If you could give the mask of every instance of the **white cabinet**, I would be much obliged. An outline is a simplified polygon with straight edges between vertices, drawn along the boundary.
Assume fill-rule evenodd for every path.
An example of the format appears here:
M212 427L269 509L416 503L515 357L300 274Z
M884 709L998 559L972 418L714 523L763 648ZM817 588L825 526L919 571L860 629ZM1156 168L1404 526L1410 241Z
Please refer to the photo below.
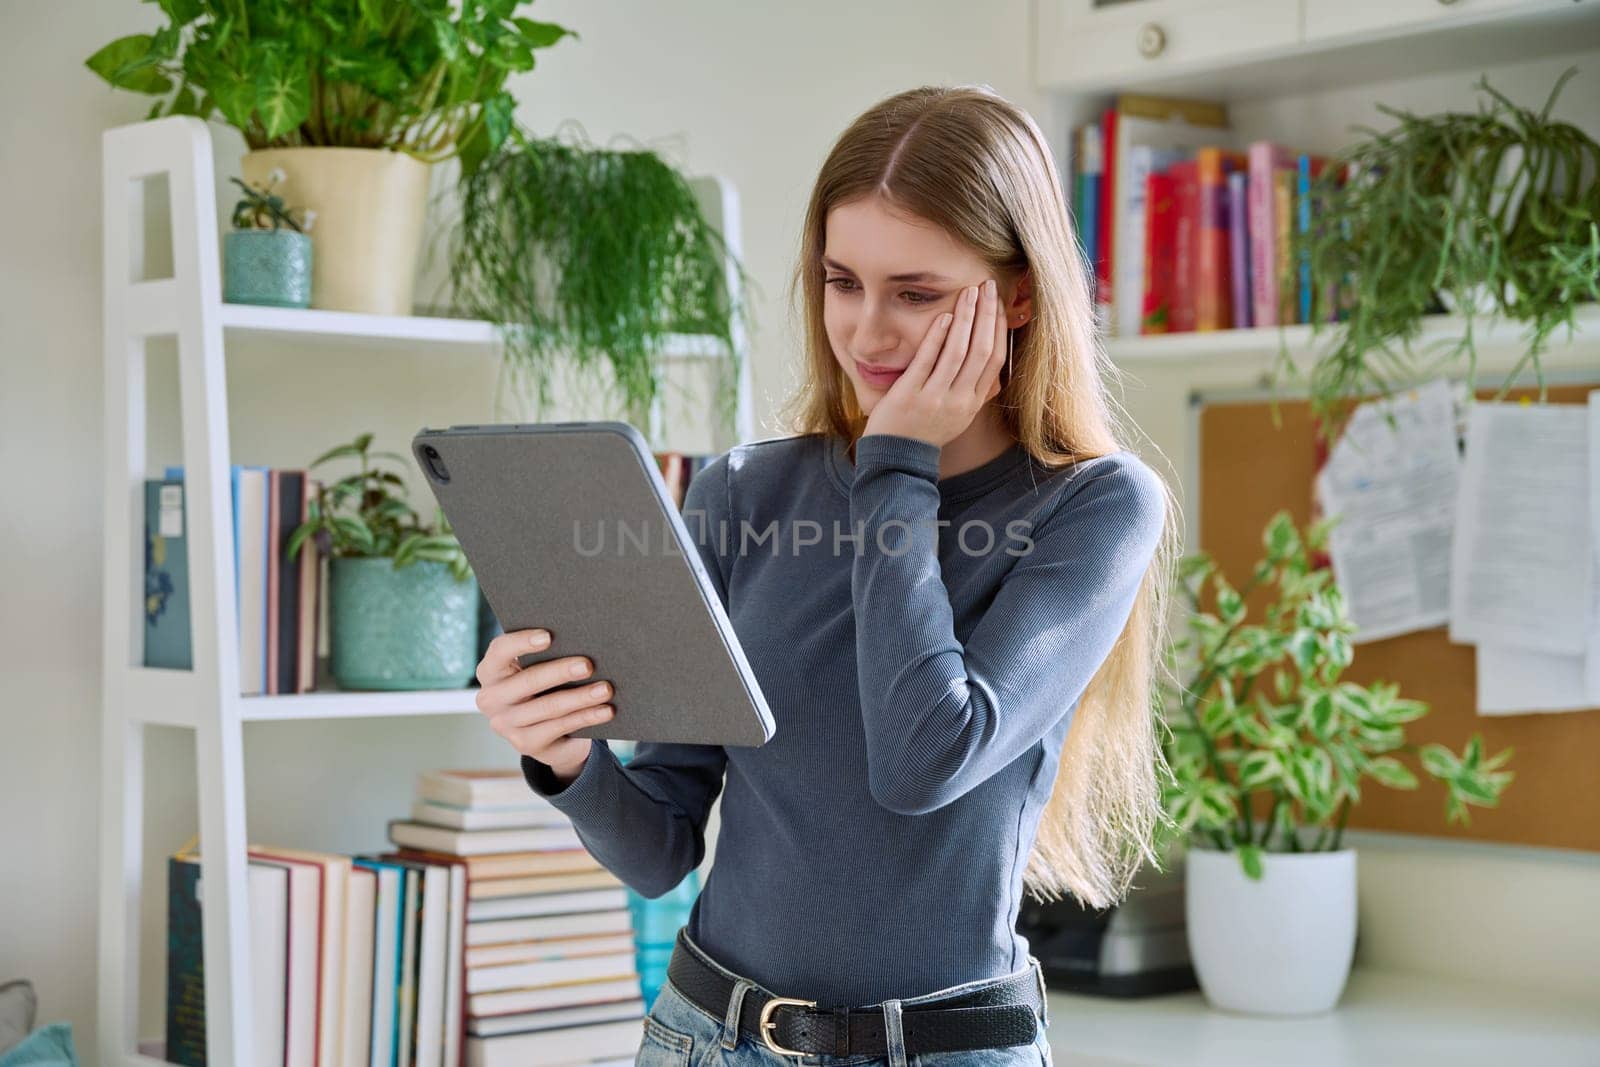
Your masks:
M1034 48L1035 76L1039 87L1069 94L1110 94L1141 91L1224 99L1256 98L1498 63L1593 48L1600 39L1600 0L1036 0Z
M1571 10L1576 0L1300 0L1304 10L1304 39L1308 44L1358 34L1376 34L1438 28L1511 14Z
M1039 0L1036 45L1037 78L1042 85L1067 87L1159 76L1163 71L1226 60L1230 57L1293 48L1300 40L1300 0Z

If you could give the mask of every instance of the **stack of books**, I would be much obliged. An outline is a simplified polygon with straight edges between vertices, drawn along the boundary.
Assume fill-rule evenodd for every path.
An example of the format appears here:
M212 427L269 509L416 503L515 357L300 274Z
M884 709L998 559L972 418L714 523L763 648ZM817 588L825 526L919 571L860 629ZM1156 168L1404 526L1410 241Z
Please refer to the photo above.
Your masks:
M637 966L635 935L627 887L586 851L566 816L529 789L519 770L438 770L421 775L411 819L388 825L396 859L457 865L466 871L464 987L465 1062L471 1067L532 1064L630 1064L638 1049L645 1009Z

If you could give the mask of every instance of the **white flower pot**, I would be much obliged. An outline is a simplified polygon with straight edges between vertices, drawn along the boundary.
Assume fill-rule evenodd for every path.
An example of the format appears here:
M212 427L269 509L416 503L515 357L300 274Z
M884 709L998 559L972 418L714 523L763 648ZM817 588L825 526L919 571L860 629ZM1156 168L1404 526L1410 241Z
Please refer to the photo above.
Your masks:
M254 150L243 155L240 166L246 183L262 185L273 168L281 168L286 179L272 189L291 208L305 208L316 212L310 235L314 246L311 304L313 308L397 315L411 314L431 167L404 153L381 149L330 147L301 147Z
M1347 981L1355 950L1357 884L1355 851L1263 854L1263 876L1258 882L1247 877L1235 852L1193 848L1187 853L1185 887L1188 944L1197 978L1208 1001L1216 1008L1248 1014L1297 1015L1326 1013L1336 1005Z

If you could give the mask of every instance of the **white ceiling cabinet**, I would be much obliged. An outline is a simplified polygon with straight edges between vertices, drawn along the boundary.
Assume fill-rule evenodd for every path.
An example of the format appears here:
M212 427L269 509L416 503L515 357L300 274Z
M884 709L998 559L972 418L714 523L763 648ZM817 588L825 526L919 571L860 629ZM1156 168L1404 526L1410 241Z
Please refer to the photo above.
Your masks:
M1288 48L1298 44L1300 33L1300 0L1038 0L1037 79L1044 85L1085 85L1126 76L1150 76L1168 68L1219 61L1237 55Z
M1040 87L1070 93L1133 91L1201 92L1226 98L1300 89L1347 80L1365 81L1591 47L1600 23L1600 0L1037 0L1035 48L1036 78Z
M1313 43L1349 35L1438 27L1501 15L1517 9L1528 10L1572 8L1576 0L1299 0L1304 9L1304 41Z

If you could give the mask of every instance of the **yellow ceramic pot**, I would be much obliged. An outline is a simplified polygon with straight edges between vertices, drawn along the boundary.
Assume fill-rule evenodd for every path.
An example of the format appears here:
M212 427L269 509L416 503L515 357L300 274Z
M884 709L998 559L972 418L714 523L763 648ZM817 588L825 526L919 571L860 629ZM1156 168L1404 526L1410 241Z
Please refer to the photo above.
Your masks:
M282 170L286 178L272 189L291 208L304 208L316 212L310 232L314 247L311 306L315 308L397 315L410 315L432 166L401 152L378 149L331 147L300 147L253 150L240 160L244 181L263 186L274 167Z

